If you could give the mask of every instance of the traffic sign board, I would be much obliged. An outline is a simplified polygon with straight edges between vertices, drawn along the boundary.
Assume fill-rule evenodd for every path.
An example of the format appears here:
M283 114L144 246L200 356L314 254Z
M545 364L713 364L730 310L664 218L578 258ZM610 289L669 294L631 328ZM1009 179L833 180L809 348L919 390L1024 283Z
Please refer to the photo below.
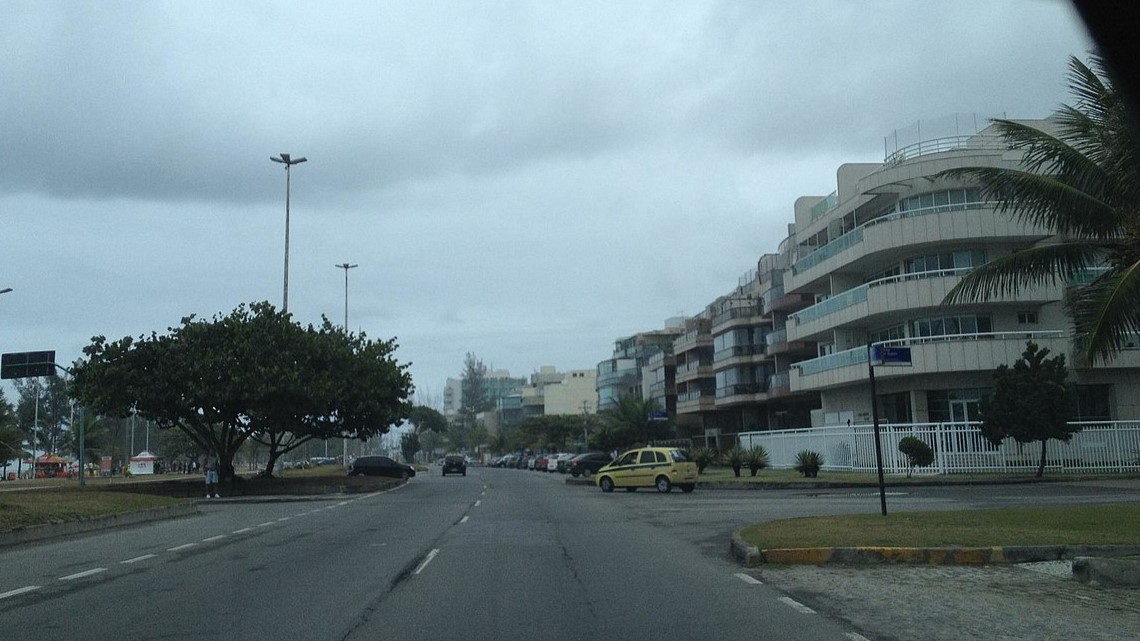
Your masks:
M0 355L0 379L13 379L43 376L52 376L56 375L55 350L45 351L14 353L7 353Z
M871 365L876 366L908 366L912 364L911 357L911 349L908 347L888 346L882 345L871 345L870 350L870 357Z

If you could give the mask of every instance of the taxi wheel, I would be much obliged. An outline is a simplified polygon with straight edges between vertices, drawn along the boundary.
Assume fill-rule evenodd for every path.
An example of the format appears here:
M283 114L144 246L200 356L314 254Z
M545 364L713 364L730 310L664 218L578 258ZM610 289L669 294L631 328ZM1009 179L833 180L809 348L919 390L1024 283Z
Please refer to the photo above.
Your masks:
M614 489L614 484L612 480L608 477L603 477L599 482L599 486L603 492L612 492Z
M665 476L660 476L656 478L655 486L658 492L663 493L667 493L671 491L672 487L670 480Z

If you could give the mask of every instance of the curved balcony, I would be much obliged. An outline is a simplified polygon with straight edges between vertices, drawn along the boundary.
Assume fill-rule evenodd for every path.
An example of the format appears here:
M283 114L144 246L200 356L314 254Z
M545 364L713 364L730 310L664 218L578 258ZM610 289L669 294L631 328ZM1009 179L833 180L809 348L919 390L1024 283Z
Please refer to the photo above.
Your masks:
M710 391L694 390L683 394L678 394L677 399L676 410L678 414L683 414L714 411L716 406L715 398L715 394Z
M763 360L766 356L765 351L765 346L761 345L743 345L724 349L714 353L713 358L713 370L722 369L725 367L749 364Z

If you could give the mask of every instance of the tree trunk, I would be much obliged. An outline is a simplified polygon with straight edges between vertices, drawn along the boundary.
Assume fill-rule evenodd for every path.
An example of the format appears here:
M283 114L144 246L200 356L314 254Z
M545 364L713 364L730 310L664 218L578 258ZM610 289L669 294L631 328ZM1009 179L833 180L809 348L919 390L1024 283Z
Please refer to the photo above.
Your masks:
M1047 439L1042 439L1041 444L1041 455L1039 465L1036 474L1036 478L1042 478L1046 462L1046 451Z
M732 467L734 474L735 478L740 476L741 467L743 466L737 465L733 465Z

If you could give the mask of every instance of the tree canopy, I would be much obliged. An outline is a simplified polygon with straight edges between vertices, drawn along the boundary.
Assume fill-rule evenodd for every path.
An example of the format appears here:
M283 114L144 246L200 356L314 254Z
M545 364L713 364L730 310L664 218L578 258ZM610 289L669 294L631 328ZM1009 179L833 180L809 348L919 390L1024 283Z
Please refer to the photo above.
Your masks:
M1068 425L1072 407L1072 391L1066 380L1068 375L1064 355L1048 358L1049 350L1029 341L1021 358L1010 367L1002 363L993 373L994 386L993 395L983 397L980 404L982 422L981 431L984 437L996 446L1009 437L1020 443L1041 442L1040 460L1036 475L1042 477L1046 459L1046 445L1049 438L1068 442L1081 428Z
M407 367L394 361L395 341L371 341L362 334L345 334L325 319L320 328L303 328L265 301L204 321L189 316L166 333L109 342L102 336L94 337L75 369L75 394L88 409L111 416L125 416L133 410L162 429L179 428L203 451L218 455L223 479L232 475L233 456L247 439L254 438L270 447L266 474L271 474L273 462L282 454L314 438L365 438L384 433L405 418L412 386Z
M949 176L965 176L979 181L983 195L998 202L998 209L1018 219L1045 227L1056 235L1053 240L998 258L966 275L946 296L945 303L973 302L1016 293L1032 285L1069 284L1066 306L1074 324L1075 338L1084 359L1091 363L1109 360L1140 330L1140 171L1140 135L1130 117L1125 100L1117 92L1102 57L1093 54L1088 65L1076 58L1070 60L1069 84L1076 103L1063 106L1055 118L1056 134L1011 120L994 120L995 127L1011 148L1024 152L1022 168L968 167L943 172Z

